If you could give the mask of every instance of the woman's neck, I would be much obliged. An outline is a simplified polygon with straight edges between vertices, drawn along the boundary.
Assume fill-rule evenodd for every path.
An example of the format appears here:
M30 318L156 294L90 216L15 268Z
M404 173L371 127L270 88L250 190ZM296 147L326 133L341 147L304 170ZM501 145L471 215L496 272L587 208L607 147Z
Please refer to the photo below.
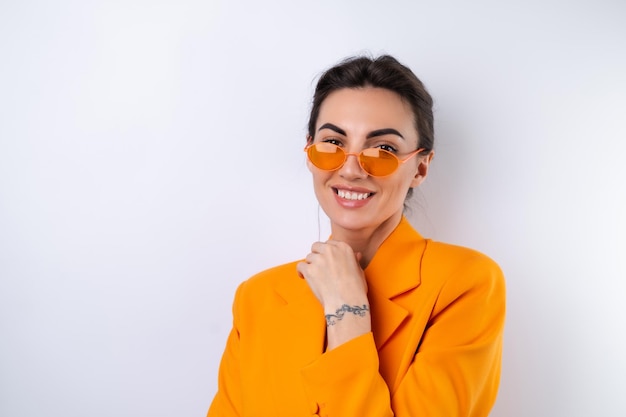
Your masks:
M365 269L372 259L380 246L383 242L393 231L398 225L402 218L402 212L399 212L383 222L383 223L374 228L362 229L355 230L349 229L345 229L337 225L331 224L332 236L333 240L341 241L347 243L352 248L355 253L361 253L361 258L360 263L362 268Z

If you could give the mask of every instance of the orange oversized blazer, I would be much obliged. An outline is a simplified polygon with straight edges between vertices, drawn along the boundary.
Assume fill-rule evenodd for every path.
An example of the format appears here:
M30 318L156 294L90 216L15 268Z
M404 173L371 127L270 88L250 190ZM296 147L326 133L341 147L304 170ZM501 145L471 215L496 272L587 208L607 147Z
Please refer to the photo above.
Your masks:
M500 377L502 342L505 312L505 286L501 270L490 258L473 250L423 239L404 217L398 226L383 243L365 270L373 330L325 353L325 320L322 308L305 281L298 276L295 262L269 269L242 283L237 290L233 307L234 323L221 361L218 378L218 389L208 412L208 417L293 417L314 415L337 417L426 417L487 416L495 401Z

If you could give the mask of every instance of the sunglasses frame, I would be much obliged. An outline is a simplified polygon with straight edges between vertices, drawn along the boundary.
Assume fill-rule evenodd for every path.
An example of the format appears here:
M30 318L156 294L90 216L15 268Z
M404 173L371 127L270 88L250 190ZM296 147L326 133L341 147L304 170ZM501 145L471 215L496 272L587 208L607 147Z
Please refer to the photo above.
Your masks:
M348 153L341 147L332 143L320 142L308 142L304 149L310 162L318 169L330 172L340 169L346 162L349 156L355 156L362 170L371 176L379 178L391 175L397 171L400 166L421 152L425 150L424 148L420 148L412 152L402 159L397 156L393 153L383 149L378 150L395 158L398 163L395 169L388 174L382 175L375 175L366 170L361 160L361 156L366 150L372 148L366 148L357 153ZM338 167L331 169L327 169L319 167L313 162L309 153L309 149L321 143L324 143L328 145L334 146L339 149L344 153L344 160Z

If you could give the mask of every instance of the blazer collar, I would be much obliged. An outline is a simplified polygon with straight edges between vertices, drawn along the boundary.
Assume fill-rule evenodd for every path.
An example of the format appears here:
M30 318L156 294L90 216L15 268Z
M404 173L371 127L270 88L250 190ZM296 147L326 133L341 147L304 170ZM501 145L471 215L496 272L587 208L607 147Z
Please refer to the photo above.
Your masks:
M406 218L402 217L401 221L391 234L384 240L365 270L368 281L368 286L378 294L389 299L415 288L420 284L419 268L426 243L425 239L412 227ZM412 270L416 273L405 273Z

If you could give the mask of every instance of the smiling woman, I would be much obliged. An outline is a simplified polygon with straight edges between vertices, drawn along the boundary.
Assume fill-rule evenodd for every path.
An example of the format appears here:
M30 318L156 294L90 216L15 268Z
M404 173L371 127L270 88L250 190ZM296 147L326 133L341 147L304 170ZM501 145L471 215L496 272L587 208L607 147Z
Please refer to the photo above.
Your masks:
M364 57L350 58L324 73L317 84L309 124L306 151L316 196L331 222L332 237L327 242L315 242L305 259L266 270L239 285L233 306L234 322L220 366L217 393L208 411L209 417L234 416L322 415L335 416L488 416L498 390L505 309L504 279L498 266L489 258L473 250L424 239L403 216L404 201L426 178L434 153L432 98L412 71L388 55L374 59Z

